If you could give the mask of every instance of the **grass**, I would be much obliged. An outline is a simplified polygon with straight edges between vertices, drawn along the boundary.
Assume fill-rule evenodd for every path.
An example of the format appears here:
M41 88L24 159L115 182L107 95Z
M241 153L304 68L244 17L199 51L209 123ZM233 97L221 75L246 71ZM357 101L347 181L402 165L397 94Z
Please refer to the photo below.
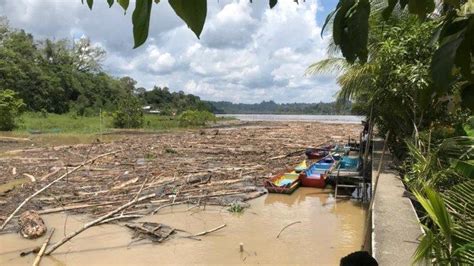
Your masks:
M114 129L112 125L112 117L108 115L104 115L101 120L99 116L86 117L69 114L62 114L24 113L18 120L18 128L10 132L0 132L0 136L24 138L28 138L32 139L37 143L48 145L70 145L82 143L90 143L95 141L99 138L99 134L122 129ZM166 116L149 114L145 114L143 127L139 129L133 129L131 130L150 131L164 131L179 130L187 128L196 128L199 126L181 126L177 116ZM118 135L113 134L100 136L100 141L106 142L116 140L120 138ZM218 118L217 121L225 121L231 119L224 119ZM171 153L176 151L169 149Z
M108 132L112 130L112 118L106 115L102 117L102 124L99 116L87 117L77 116L69 114L64 114L60 115L56 114L50 114L44 115L40 113L25 113L20 119L19 127L14 131L20 133L28 133L32 134L37 133L48 134L61 133L66 134L70 133L77 134L98 134L102 132ZM146 114L144 124L142 129L147 130L167 130L180 128L179 122L176 117L155 115Z
M245 205L244 207L241 203L237 202L234 202L229 206L228 211L232 213L243 213L245 209Z
M468 125L467 124L464 128L468 136L473 137L474 137L474 128L472 128Z

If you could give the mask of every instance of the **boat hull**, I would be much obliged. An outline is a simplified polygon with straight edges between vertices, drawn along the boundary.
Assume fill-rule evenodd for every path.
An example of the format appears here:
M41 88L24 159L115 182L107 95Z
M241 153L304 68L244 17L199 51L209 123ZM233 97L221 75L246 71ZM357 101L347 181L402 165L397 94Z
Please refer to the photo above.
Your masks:
M327 175L323 173L321 174L311 175L309 176L307 175L303 172L300 176L301 184L303 187L307 187L324 188L326 185L326 179Z
M277 175L276 175L269 179L268 179L264 182L264 186L268 191L270 193L292 194L300 185L300 182L299 175L295 173L281 173Z

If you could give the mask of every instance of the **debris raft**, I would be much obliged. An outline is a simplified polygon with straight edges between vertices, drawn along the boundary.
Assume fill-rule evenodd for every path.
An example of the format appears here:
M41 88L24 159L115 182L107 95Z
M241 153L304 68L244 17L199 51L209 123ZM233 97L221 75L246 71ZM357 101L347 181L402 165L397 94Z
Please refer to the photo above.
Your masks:
M31 142L20 149L3 152L0 157L0 186L23 179L23 183L7 190L0 190L0 222L5 224L7 217L18 209L35 210L41 213L64 211L79 213L86 213L95 217L103 216L129 202L132 196L137 194L144 180L149 179L143 188L142 195L155 194L161 197L154 197L138 202L123 212L106 218L110 221L117 221L127 217L139 217L150 213L162 206L181 202L201 206L208 204L228 205L257 197L265 193L262 187L263 180L268 177L299 163L304 157L304 148L318 146L322 143L346 142L349 137L358 139L361 126L352 124L330 124L295 122L256 122L235 124L225 127L143 134L136 134L132 131L122 132L122 139L116 142L45 147L31 147ZM33 183L25 174L36 177ZM97 158L89 163L88 158Z

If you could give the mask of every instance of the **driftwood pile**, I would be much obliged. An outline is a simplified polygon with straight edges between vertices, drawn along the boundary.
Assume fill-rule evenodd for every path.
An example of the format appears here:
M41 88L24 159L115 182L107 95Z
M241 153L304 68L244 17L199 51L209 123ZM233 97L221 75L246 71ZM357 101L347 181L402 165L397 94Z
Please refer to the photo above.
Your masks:
M213 128L154 134L126 134L120 140L113 142L49 147L31 147L30 142L27 148L7 151L0 154L0 223L4 224L12 213L14 218L18 216L15 211L35 210L40 214L66 211L80 213L86 213L96 217L101 217L126 204L141 191L140 195L153 195L106 219L102 222L133 218L157 212L164 207L181 203L189 203L199 205L211 204L228 205L257 197L265 193L261 186L263 179L290 166L299 163L304 157L305 148L331 142L346 142L349 136L357 139L360 129L360 125L351 125L308 123L255 123L225 128ZM19 185L6 189L1 188L23 180Z

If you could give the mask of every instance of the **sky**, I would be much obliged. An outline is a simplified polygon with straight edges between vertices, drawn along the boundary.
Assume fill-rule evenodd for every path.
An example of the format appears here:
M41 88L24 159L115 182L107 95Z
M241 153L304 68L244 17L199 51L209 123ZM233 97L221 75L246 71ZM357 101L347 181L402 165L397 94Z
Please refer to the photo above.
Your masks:
M329 37L320 38L321 28L328 13L333 10L338 0L307 0L298 4L290 0L280 0L274 9L268 9L268 0L254 0L251 5L248 0L208 0L208 10L206 22L200 39L176 16L166 0L153 5L149 37L146 43L137 49L133 49L133 41L131 17L134 5L132 0L129 9L126 13L116 4L109 8L105 0L96 0L92 11L79 0L25 0L5 1L1 0L0 5L0 16L7 16L11 27L23 29L31 33L37 38L64 39L77 39L83 36L89 37L94 44L103 47L108 53L103 65L103 70L117 77L129 76L137 80L139 86L151 89L154 85L162 87L167 86L173 91L182 91L196 95L206 100L227 101L238 103L252 103L271 100L280 103L333 101L338 88L334 75L328 74L308 77L304 75L305 69L311 64L327 57L326 50Z

